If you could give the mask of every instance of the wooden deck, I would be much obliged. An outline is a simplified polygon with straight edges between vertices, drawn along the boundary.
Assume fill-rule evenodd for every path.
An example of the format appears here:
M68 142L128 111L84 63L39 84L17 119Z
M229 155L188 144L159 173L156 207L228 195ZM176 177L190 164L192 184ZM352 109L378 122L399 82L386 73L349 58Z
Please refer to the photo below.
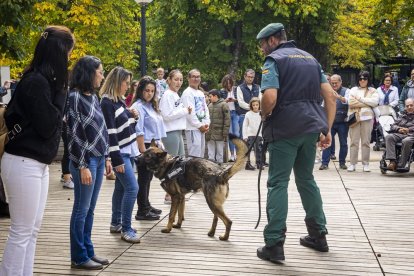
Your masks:
M150 197L153 205L163 210L162 220L153 222L132 222L142 236L141 244L132 245L121 241L119 234L109 234L113 182L105 181L99 199L95 215L93 238L97 254L109 258L112 263L100 271L71 270L70 266L69 241L69 223L74 192L62 189L60 183L60 164L50 166L51 176L49 196L44 221L38 241L34 275L233 275L414 275L414 220L411 216L414 212L414 173L399 175L395 174L381 175L376 162L371 163L372 173L361 173L361 165L355 173L335 170L339 163L334 162L327 171L319 171L315 165L315 176L322 193L328 224L330 253L319 253L299 245L299 236L306 234L303 209L293 180L289 187L289 209L287 239L285 245L286 261L282 266L263 261L256 257L256 248L263 245L262 231L267 221L264 207L262 211L262 221L258 229L254 229L257 217L257 171L243 171L235 175L230 184L230 195L225 207L227 213L234 223L228 243L206 236L213 219L202 194L193 194L187 203L185 220L182 229L174 229L168 235L159 232L165 225L169 206L162 203L164 194L157 180L153 180ZM9 219L0 219L0 252L3 252L9 224ZM262 202L265 207L267 169L262 177ZM223 233L223 224L219 222L217 235Z

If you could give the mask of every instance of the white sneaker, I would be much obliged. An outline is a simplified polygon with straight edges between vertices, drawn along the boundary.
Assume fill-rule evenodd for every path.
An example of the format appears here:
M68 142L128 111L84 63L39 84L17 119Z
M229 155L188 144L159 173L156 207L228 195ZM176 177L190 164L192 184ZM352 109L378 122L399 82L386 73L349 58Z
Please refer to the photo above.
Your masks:
M363 165L363 172L370 172L370 170L369 165Z
M352 164L350 165L349 165L347 170L348 172L352 172L355 171L356 167L357 166Z

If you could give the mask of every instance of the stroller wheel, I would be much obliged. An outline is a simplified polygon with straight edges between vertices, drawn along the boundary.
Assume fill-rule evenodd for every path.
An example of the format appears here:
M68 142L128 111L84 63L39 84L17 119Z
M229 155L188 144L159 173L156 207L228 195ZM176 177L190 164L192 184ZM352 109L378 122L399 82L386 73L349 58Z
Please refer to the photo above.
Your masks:
M381 171L381 174L386 174L387 171L384 169L379 170Z

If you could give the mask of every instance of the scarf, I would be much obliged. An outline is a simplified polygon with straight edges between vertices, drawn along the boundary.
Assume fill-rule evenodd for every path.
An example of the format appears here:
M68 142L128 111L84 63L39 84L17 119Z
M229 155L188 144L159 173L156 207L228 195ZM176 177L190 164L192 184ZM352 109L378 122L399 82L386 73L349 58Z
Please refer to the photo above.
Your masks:
M389 96L391 92L391 91L390 87L387 91L385 85L383 85L382 84L381 89L385 96L384 101L384 105L389 105Z

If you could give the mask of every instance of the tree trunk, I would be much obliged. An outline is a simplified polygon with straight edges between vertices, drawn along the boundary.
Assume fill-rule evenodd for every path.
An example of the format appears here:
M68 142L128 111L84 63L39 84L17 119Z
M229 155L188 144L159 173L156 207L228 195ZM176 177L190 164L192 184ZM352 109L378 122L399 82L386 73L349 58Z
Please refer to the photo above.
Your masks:
M242 21L241 23L240 21L235 23L235 25L233 29L234 42L233 53L232 51L233 57L232 62L229 67L228 69L228 73L234 75L236 75L239 67L239 61L242 48Z

